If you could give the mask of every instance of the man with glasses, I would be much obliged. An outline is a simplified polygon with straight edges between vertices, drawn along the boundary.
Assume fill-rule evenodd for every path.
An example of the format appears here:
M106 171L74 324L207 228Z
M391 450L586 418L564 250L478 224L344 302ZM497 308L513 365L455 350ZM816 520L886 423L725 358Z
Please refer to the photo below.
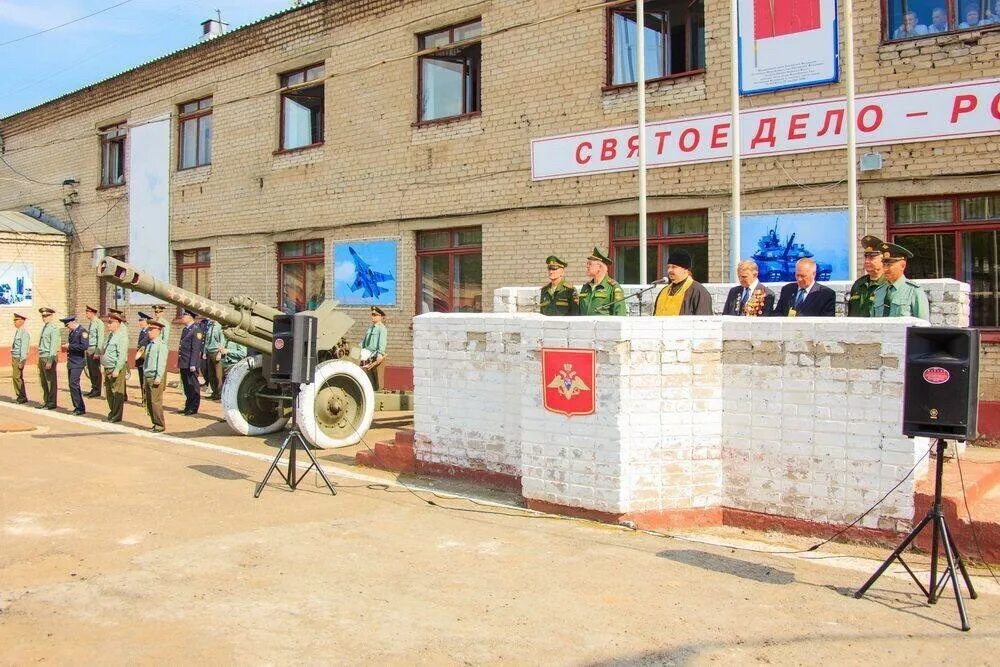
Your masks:
M847 303L847 317L869 317L873 315L872 310L877 290L886 284L885 271L883 264L882 246L886 244L882 240L872 235L865 235L861 241L864 257L863 264L865 275L857 279L851 287Z
M580 311L580 297L575 287L564 280L565 269L568 263L551 254L546 260L548 275L548 283L541 288L540 295L540 313L549 316L559 316L578 315Z
M872 309L872 316L880 317L911 316L926 320L930 319L928 299L922 288L904 276L908 258L913 258L913 253L901 246L891 243L883 243L881 247L886 283L876 291Z

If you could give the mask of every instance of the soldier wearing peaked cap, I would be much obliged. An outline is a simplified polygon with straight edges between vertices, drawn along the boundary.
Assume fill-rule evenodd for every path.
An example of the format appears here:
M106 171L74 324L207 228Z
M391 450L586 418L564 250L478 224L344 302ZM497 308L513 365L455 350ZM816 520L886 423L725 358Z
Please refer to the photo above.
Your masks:
M136 351L134 359L134 365L138 375L138 381L140 393L140 405L145 405L144 376L143 368L145 362L146 348L149 342L149 321L154 319L149 315L141 311L138 313L139 327Z
M380 308L373 306L370 313L371 317L371 324L364 335L361 345L362 351L368 353L362 361L361 366L368 376L375 391L379 390L383 385L388 333L384 321L384 311Z
M911 316L927 320L929 316L929 305L927 297L922 288L905 277L906 261L914 256L912 252L901 246L891 243L882 243L882 261L885 267L885 278L887 282L876 291L872 309L873 317Z
M85 337L86 331L79 325L75 316L70 316L59 319L69 331L67 343L63 347L67 353L67 373L69 385L69 390L74 409L72 414L79 415L85 414L85 407L80 382L86 363L86 353L88 346L88 341Z
M170 326L169 318L164 315L164 311L166 310L166 306L159 304L152 305L153 317L163 325L160 337L164 344L169 347Z
M23 327L27 317L18 313L14 313L13 322L15 329L14 337L11 346L12 383L16 402L22 404L27 402L23 374L30 347L30 333Z
M580 311L580 297L575 287L564 280L565 269L568 263L551 254L546 260L549 282L540 289L540 313L544 315L578 315Z
M165 423L163 411L163 394L166 384L166 367L168 352L166 345L162 338L164 324L156 320L150 320L148 324L147 335L149 339L146 349L142 385L144 393L144 404L150 417L153 431L158 432L165 430Z
M187 415L197 414L200 407L201 395L198 380L198 369L201 365L204 343L204 335L200 326L194 323L195 313L190 310L184 310L182 320L185 325L179 340L177 361L185 397L185 405L181 413Z
M853 284L850 290L847 303L847 317L871 317L876 291L887 283L884 275L885 271L882 258L882 246L886 244L880 239L872 235L866 235L861 239L861 244L864 255L864 268L866 275L860 277Z
M628 313L624 298L624 292L619 283L609 277L608 272L612 264L611 260L596 247L586 261L586 267L587 273L592 279L583 285L580 291L580 315L605 315L624 316Z
M42 404L36 407L43 409L55 409L57 398L57 379L56 368L61 341L59 330L53 321L54 309L43 307L39 309L44 324L40 333L38 349L38 366L40 382L42 386L43 396Z
M103 346L101 357L101 362L104 373L105 391L109 412L104 421L115 423L122 421L124 404L126 400L126 367L128 348L127 334L123 333L124 327L124 316L113 312L108 317L108 328L109 334Z
M90 391L85 395L88 397L100 397L103 385L100 355L105 338L105 324L98 314L98 310L88 304L85 313L88 323L85 335L88 345L86 360L86 369L91 387Z
M108 309L108 316L117 318L119 324L117 333L119 334L126 343L126 350L129 337L129 331L127 325L127 318L123 310L111 308L113 309ZM124 384L124 389L123 400L128 401L127 388L127 384ZM110 339L110 331L106 336Z

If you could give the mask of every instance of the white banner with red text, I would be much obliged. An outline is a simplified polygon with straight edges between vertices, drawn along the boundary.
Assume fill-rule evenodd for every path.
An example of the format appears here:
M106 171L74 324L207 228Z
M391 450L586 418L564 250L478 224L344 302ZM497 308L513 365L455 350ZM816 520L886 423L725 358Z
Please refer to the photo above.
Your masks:
M1000 134L1000 78L861 95L856 98L857 146L871 146ZM846 147L845 97L752 109L741 111L742 158L840 149ZM531 141L532 180L542 180L636 169L638 165L638 137L636 125L535 139ZM649 123L646 128L647 165L652 168L728 160L731 156L730 135L731 113L716 114Z

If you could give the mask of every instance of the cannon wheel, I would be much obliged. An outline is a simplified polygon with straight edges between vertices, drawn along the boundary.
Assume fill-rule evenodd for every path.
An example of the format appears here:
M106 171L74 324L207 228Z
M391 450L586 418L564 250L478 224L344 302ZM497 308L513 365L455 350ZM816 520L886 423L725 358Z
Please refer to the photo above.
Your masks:
M227 374L222 390L221 402L227 423L236 432L245 435L263 435L278 431L284 427L288 419L282 413L280 404L275 401L258 397L256 393L267 388L267 382L260 367L251 367L251 361L248 357L232 367Z
M357 444L370 427L374 412L374 392L368 376L358 365L344 359L322 362L316 369L314 382L302 385L296 408L296 421L300 430L310 443L323 448L335 448Z

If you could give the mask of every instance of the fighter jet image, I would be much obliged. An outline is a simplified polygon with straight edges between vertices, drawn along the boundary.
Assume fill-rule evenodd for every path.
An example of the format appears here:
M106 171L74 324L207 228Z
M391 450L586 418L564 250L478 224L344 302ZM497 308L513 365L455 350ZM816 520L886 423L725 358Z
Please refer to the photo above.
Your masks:
M362 296L366 298L377 298L382 294L388 292L389 290L378 285L378 283L393 280L395 279L392 275L378 272L372 269L351 246L347 246L355 265L355 280L350 286L351 292L356 292L363 289Z

